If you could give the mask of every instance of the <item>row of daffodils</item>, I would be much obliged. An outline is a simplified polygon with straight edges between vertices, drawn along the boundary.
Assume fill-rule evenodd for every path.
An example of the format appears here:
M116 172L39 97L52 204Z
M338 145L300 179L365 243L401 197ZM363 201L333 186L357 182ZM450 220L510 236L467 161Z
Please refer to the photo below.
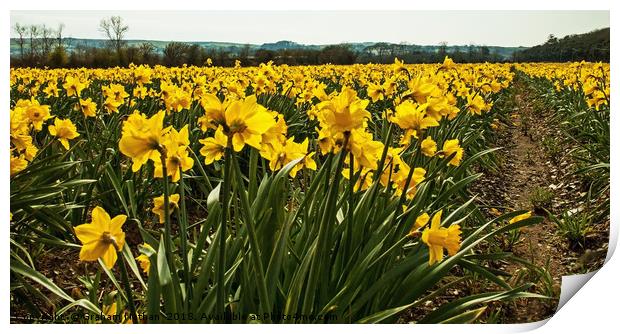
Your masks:
M85 287L89 307L76 303L90 313L100 310L104 322L391 322L406 308L415 306L428 292L440 289L451 268L465 264L467 270L495 277L475 255L478 244L492 242L494 235L539 221L524 211L509 212L486 222L465 188L479 176L473 172L481 157L491 153L486 137L494 131L497 111L492 107L515 77L509 64L455 64L447 57L443 64L409 65L396 60L392 65L311 66L293 67L268 64L247 68L135 66L105 69L11 69L10 152L12 234L20 247L43 244L35 258L59 247L80 249L76 264L91 263L85 277L107 275L109 279ZM45 198L22 205L17 193L46 186L62 185L62 204ZM44 206L73 228L67 231L41 220L35 209ZM591 105L599 107L601 94L608 96L608 87L589 88L591 80L580 81ZM535 72L571 71L566 65L521 65L520 69ZM440 310L419 321L441 322L456 316L455 311ZM530 287L502 285L499 293L518 295ZM46 173L61 167L68 172L48 178ZM75 306L61 312L78 312ZM12 261L22 261L17 251Z

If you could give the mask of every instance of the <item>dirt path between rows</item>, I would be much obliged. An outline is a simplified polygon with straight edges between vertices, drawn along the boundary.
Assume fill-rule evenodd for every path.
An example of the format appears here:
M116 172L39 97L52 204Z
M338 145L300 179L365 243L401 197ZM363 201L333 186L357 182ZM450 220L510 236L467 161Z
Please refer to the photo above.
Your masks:
M532 194L543 189L547 189L550 183L550 166L549 158L540 145L540 138L547 134L549 127L545 119L537 118L535 123L523 124L532 119L533 109L526 93L517 86L518 91L515 97L516 113L511 115L513 122L512 126L506 129L510 143L504 156L510 172L502 175L506 183L505 194L506 199L504 206L513 210L530 210L534 214L539 214L531 201ZM565 255L555 232L555 224L544 214L544 219L541 223L523 228L520 232L520 239L511 249L515 256L522 258L543 269L543 272L526 272L521 275L522 266L515 264L510 264L504 269L508 272L512 273L514 282L522 275L532 278L552 278L552 282L545 282L545 288L555 295L559 292L561 277L565 272L562 261ZM530 322L544 319L552 315L557 306L557 300L524 299L508 305L504 318L502 322Z
M569 153L571 145L562 141L563 135L559 125L553 119L554 110L549 109L541 99L535 96L526 83L516 80L513 100L509 104L512 108L508 119L498 129L498 145L504 148L497 153L501 170L484 174L475 190L481 198L480 204L489 207L489 215L493 216L492 207L502 213L515 210L528 210L544 218L542 222L522 229L514 244L503 245L505 251L511 252L517 257L534 264L537 268L514 262L500 264L498 268L512 275L508 282L513 286L531 282L535 284L531 291L552 297L548 300L529 298L501 305L499 323L518 323L538 321L551 317L556 310L561 287L561 279L563 275L586 272L600 267L607 246L608 222L594 227L585 240L583 247L576 247L559 234L555 222L548 216L547 211L559 217L563 212L580 210L583 206L585 193L581 181L571 173L574 164Z

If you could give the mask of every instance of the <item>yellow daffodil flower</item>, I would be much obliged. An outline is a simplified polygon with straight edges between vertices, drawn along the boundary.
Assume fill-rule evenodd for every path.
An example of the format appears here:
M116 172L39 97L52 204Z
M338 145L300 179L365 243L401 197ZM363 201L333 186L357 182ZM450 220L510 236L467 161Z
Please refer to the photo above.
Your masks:
M48 128L50 135L55 136L59 139L64 148L68 150L70 148L69 141L78 137L80 133L78 133L75 125L68 119L64 119L54 118L54 125L49 125Z
M460 235L461 233L460 226L456 224L451 225L447 228L441 226L441 222L442 210L433 215L431 226L426 228L422 233L421 239L429 248L429 265L443 261L444 249L448 250L448 254L452 256L456 254L460 248L461 240Z
M451 139L453 140L448 140L444 143L442 151L442 155L445 157L450 157L453 153L454 155L449 162L449 164L455 166L459 166L461 162L463 156L464 150L460 147L458 139Z
M159 222L163 224L165 221L164 195L154 198L154 206L151 211L159 216ZM174 209L178 208L178 202L180 198L180 194L173 194L169 196L169 213L171 214L174 210Z
M102 208L98 206L92 210L92 222L74 227L77 238L83 243L79 256L81 261L95 261L100 258L102 259L107 268L112 268L117 260L117 252L123 249L125 242L125 234L121 229L127 217L126 215L119 215L111 219L107 212Z

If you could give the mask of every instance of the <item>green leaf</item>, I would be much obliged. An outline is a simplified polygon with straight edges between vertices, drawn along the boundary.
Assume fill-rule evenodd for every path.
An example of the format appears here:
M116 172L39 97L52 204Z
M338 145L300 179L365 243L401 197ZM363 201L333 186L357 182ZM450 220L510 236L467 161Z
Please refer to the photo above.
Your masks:
M59 316L63 314L70 309L76 306L79 306L95 314L95 315L99 315L103 313L102 312L99 307L93 304L93 303L86 299L80 299L75 301L60 309L55 315Z
M106 165L106 174L111 182L116 193L118 198L120 201L123 207L125 213L130 214L131 212L129 209L125 199L121 185L121 183L112 166L109 162Z
M27 266L20 262L15 261L11 261L10 265L10 269L17 274L23 276L32 280L41 285L53 293L57 296L70 302L73 302L74 300L53 282L42 274L35 270Z
M160 286L167 286L171 281L171 275L169 267L167 261L165 244L163 238L162 234L159 244L159 249L157 255L157 265L159 281Z

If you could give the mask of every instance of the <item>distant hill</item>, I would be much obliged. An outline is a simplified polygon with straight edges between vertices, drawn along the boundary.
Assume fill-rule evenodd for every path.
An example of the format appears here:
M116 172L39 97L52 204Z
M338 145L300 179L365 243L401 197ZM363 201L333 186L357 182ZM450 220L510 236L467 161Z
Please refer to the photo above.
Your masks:
M103 48L107 47L107 40L101 39L95 39L73 38L69 37L62 40L67 52L71 52L80 47L85 48ZM246 45L244 44L223 42L205 41L201 41L197 42L181 42L188 44L195 44L208 49L222 49L227 51L241 49ZM162 54L167 44L174 41L146 40L126 40L126 46L131 47L136 47L144 43L148 43L152 45L157 53ZM11 38L10 48L11 56L18 56L20 51L16 38ZM261 45L249 45L251 49L258 49ZM26 51L29 47L29 41L26 39L25 46Z
M560 39L552 35L550 35L546 43L515 52L513 58L515 61L526 62L555 62L578 61L584 60L593 62L600 61L609 62L610 54L610 27L586 33L566 36Z
M311 45L301 44L291 41L279 41L271 43L257 44L247 44L227 42L203 41L197 41L195 42L181 42L187 44L194 44L199 46L208 50L220 50L228 53L234 56L239 54L245 49L252 52L260 49L272 51L293 50L322 50L330 44L320 45ZM450 53L459 52L465 52L473 46L463 45L428 45L400 44L376 42L359 42L355 43L344 43L354 52L364 54L362 53L374 54L382 50L389 49L391 54L397 56L400 54L414 52L426 52L435 53L444 48L446 52ZM107 40L99 39L65 38L64 44L68 53L80 48L106 48ZM511 58L514 52L525 49L522 47L486 46L491 54L496 54L500 59L507 60ZM144 43L152 44L155 52L162 55L166 45L173 41L145 40L126 40L128 47L136 47ZM10 50L11 56L19 56L20 52L19 46L15 38L11 38L10 43ZM30 42L26 41L24 48L28 50Z

